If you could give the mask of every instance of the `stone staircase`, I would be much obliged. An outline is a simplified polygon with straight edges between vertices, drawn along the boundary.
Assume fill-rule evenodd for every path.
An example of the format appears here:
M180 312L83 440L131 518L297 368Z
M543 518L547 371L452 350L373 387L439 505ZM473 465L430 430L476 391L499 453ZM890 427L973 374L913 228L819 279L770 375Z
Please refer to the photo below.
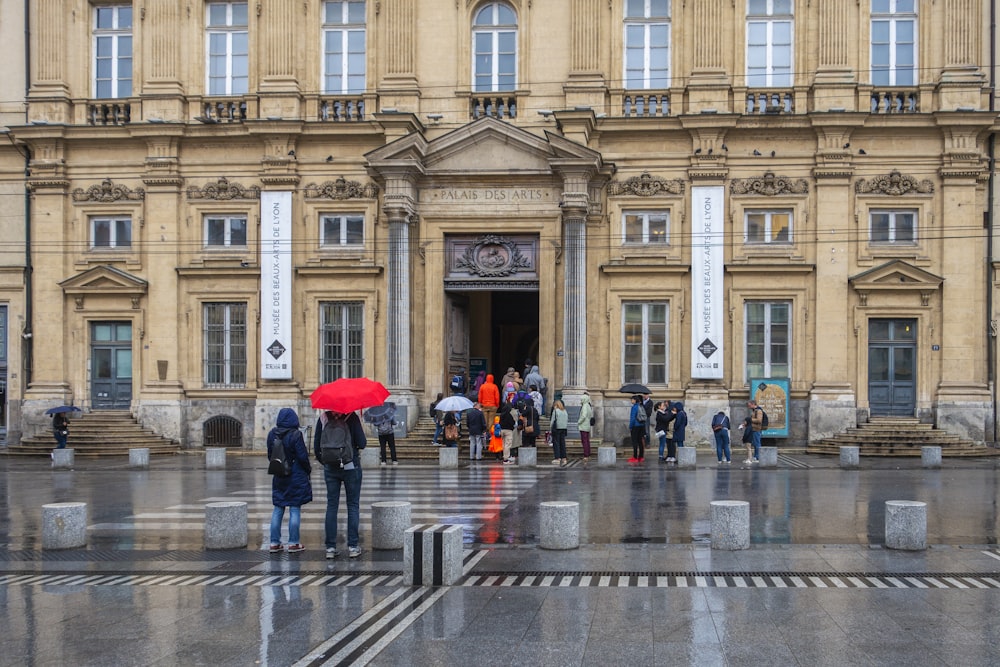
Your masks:
M405 439L396 439L397 457L403 461L427 460L436 462L438 458L438 447L431 444L435 429L433 421L429 416L421 416ZM535 444L539 447L538 461L543 463L550 459L551 455L544 444L543 435L549 428L549 419L544 417L540 419L539 428L540 432ZM567 458L581 458L584 453L579 439L567 439ZM460 461L468 460L469 440L463 419L462 434L459 442L460 454ZM600 444L599 439L593 438L591 442L591 456L594 461L597 455L596 448ZM377 436L371 435L372 431L369 431L369 446L378 447Z
M130 448L149 448L151 455L177 454L181 450L179 443L162 437L145 428L127 411L97 411L71 416L67 447L74 449L75 456L127 455ZM23 438L19 444L9 446L5 449L9 455L30 455L47 456L56 445L50 429L33 436Z
M833 437L810 443L806 449L807 453L839 455L840 446L857 446L861 456L920 456L922 446L940 446L944 457L971 457L1000 455L1000 450L977 444L936 428L932 424L922 423L917 418L897 417L872 417L869 422L861 424Z

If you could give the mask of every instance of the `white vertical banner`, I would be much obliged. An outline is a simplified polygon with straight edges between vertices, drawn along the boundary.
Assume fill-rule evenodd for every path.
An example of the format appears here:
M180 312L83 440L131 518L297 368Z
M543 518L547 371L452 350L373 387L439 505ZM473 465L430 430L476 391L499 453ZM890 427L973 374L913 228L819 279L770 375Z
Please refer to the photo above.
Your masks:
M292 345L291 336L292 228L291 219L292 193L288 191L263 191L261 195L261 224L260 245L261 267L261 377L267 379L290 379L292 375Z
M724 186L698 186L691 188L692 204L692 303L691 374L693 379L722 379L724 375L724 353L723 336L724 328L723 289L724 267Z

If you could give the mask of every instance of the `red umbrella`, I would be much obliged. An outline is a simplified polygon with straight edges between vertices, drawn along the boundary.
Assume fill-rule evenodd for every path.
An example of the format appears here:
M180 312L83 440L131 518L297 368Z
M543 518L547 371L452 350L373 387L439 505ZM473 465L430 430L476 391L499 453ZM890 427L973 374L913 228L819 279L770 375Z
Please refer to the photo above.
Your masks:
M367 378L341 378L336 381L319 386L311 395L311 403L313 408L332 411L345 414L366 408L380 405L389 397L390 393L381 383Z

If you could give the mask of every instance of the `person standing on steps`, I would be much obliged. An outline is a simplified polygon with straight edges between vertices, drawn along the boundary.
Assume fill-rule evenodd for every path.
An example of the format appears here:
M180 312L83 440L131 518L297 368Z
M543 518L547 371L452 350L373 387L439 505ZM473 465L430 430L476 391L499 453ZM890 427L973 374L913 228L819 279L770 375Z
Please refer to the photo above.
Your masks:
M470 461L477 461L482 460L485 436L487 428L487 424L479 402L474 402L474 407L466 412L466 419L470 442Z
M436 446L440 444L440 438L443 428L443 416L436 408L437 404L444 398L442 392L439 392L435 400L431 402L429 412L430 416L434 420L435 428L432 444Z
M500 392L498 387L494 381L494 376L488 373L484 382L481 386L478 393L478 399L487 424L493 424L493 419L496 415L500 404Z
M54 437L57 443L57 449L63 449L67 447L69 422L66 413L61 412L54 415L52 421L52 428Z

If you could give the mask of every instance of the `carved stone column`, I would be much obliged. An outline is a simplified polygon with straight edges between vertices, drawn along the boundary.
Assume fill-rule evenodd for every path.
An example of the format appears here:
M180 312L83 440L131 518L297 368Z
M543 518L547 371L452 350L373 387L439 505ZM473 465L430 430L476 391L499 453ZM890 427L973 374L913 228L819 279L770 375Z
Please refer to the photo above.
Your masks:
M563 257L564 270L563 359L563 386L567 389L582 388L586 386L587 347L586 222L587 208L578 204L564 206L563 213L564 250Z

